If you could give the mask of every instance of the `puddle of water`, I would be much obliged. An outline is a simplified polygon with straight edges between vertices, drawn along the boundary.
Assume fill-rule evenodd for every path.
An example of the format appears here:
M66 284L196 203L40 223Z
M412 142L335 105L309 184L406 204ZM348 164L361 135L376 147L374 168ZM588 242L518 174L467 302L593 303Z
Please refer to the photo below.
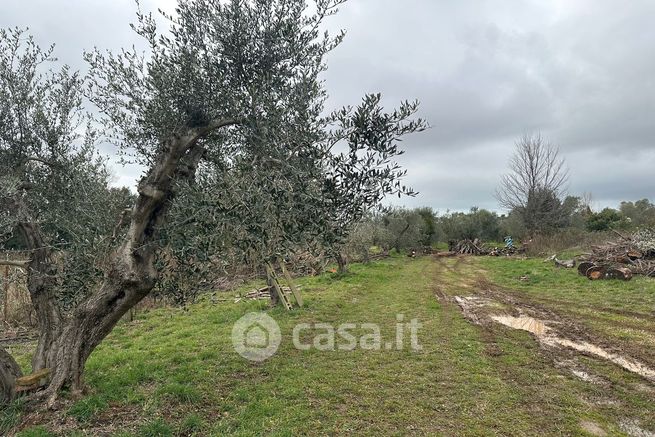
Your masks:
M585 342L576 342L558 337L554 334L544 321L528 317L492 316L492 320L512 328L527 331L532 333L543 343L550 346L558 346L568 348L593 355L612 362L629 371L638 374L655 383L655 371L640 363L631 359L607 352L607 351L595 345Z
M538 337L543 337L549 330L549 329L544 322L530 317L492 316L492 320L512 328L527 331L532 333Z
M595 345L584 342L579 343L566 339L562 339L554 336L543 339L545 343L570 348L581 352L585 352L599 357L614 363L629 371L640 375L647 379L655 382L655 371L649 368L643 364L633 360L617 355L610 353Z

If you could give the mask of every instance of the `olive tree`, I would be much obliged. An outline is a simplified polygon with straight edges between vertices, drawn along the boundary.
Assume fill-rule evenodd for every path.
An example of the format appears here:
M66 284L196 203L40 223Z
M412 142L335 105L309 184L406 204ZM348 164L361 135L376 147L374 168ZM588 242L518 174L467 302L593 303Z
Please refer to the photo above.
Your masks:
M23 29L0 30L0 250L6 250L5 244L12 241L29 256L26 260L0 261L26 270L28 289L37 319L39 333L38 342L32 361L32 369L38 370L48 367L56 360L58 342L65 319L64 313L88 296L101 279L105 252L111 244L112 230L115 225L112 215L125 208L128 195L124 191L108 189L109 174L94 148L95 134L88 126L88 120L82 108L83 80L66 66L55 71L47 68L53 59L53 48L41 49ZM0 359L0 377L3 389L0 393L0 402L10 397L16 372L5 369L19 369L4 350Z
M44 310L38 310L42 362L34 368L50 368L50 385L37 395L53 405L62 387L77 392L83 388L83 370L88 357L125 314L153 291L168 267L162 256L162 248L177 250L180 259L199 258L226 245L225 231L236 223L243 240L231 241L230 246L257 251L265 261L280 244L301 244L306 237L339 244L350 227L368 208L378 203L384 194L407 192L398 181L403 172L391 159L399 154L397 142L402 135L422 128L422 121L409 121L417 104L406 104L387 114L381 109L379 96L368 96L356 111L346 107L325 121L318 116L325 95L318 75L325 66L324 56L341 41L342 33L333 38L321 32L322 23L344 0L251 0L181 0L166 32L160 32L152 15L140 11L134 29L149 45L145 54L132 49L113 53L96 50L85 55L89 65L86 94L100 112L106 137L119 146L125 160L139 163L147 168L132 197L106 189L106 175L101 164L93 160L93 131L79 148L67 151L61 161L83 160L85 165L52 165L48 156L37 156L25 165L51 174L57 168L62 181L72 179L68 188L85 200L84 189L96 187L100 194L81 206L67 241L79 238L86 253L71 249L64 254L87 253L91 266L86 273L70 262L56 269L41 253L52 246L45 240L35 240L28 269L42 274L33 303ZM18 80L29 80L34 94L54 95L41 100L23 94L0 104L22 108L28 101L39 109L17 121L27 127L56 124L67 114L69 128L47 130L41 144L58 149L70 145L69 136L78 135L79 93L75 93L74 105L65 105L61 96L69 78L78 90L82 80L66 70L41 79L30 70L7 76L7 94ZM44 188L30 189L14 178L4 184L9 187L5 200L39 195ZM3 386L11 387L16 362L5 352L0 355ZM63 304L56 285L64 281L80 288ZM22 140L23 130L7 132L7 148L11 153ZM21 51L10 45L2 45L2 59L15 57ZM39 224L42 229L60 229L45 214ZM351 152L331 153L332 147L343 140ZM47 211L56 195L49 192L42 197ZM228 201L214 208L215 195L225 195ZM48 178L28 181L33 185L49 184ZM295 219L279 222L284 213L294 213ZM191 242L192 253L184 254L184 242ZM110 198L99 204L92 202L108 193ZM14 206L3 200L6 213ZM194 268L195 263L187 262L182 268ZM246 201L255 200L250 210ZM217 232L212 236L211 222Z
M107 236L108 250L97 247L99 278L90 291L65 313L50 311L59 304L50 284L41 286L45 311L39 311L41 330L47 331L43 366L52 370L49 386L41 394L51 406L64 386L78 392L83 386L83 370L89 355L125 314L154 289L160 273L155 263L170 210L181 184L192 184L199 166L221 165L230 154L237 156L244 144L238 138L268 131L268 137L289 126L271 123L261 127L255 122L266 119L267 111L280 105L288 111L289 105L283 104L296 86L302 86L304 76L323 65L323 56L340 40L323 35L320 30L322 21L336 10L339 0L318 0L310 11L306 2L299 0L216 1L212 0L180 1L167 33L160 33L151 14L140 13L134 29L150 46L146 53L126 49L117 53L95 51L85 55L90 67L88 95L100 111L109 136L125 153L126 159L140 163L147 169L137 188L137 193L126 214L117 214L113 232L96 231L98 236ZM44 263L34 250L31 262L40 269ZM12 56L17 51L4 45L2 57ZM58 120L58 114L45 113L44 118ZM37 249L47 246L37 241ZM24 71L18 71L17 76L24 77ZM94 208L105 215L106 210Z
M305 102L301 114L312 114L315 124L294 119L293 128L283 134L268 139L266 153L252 154L248 145L257 144L263 135L253 138L240 138L244 145L242 153L221 167L220 175L213 169L200 170L201 174L172 213L176 218L174 228L186 228L188 234L179 241L188 252L192 240L204 246L202 253L214 255L218 253L238 253L243 261L252 261L265 268L269 282L276 286L275 265L293 256L295 252L314 251L318 248L328 252L343 254L351 232L359 228L359 220L389 193L411 192L400 185L399 179L405 172L391 159L401 153L396 142L401 136L419 129L423 121L409 119L414 113L416 105L403 104L395 113L385 113L380 106L380 96L366 96L356 109L345 108L338 112L338 139L333 128L336 119L332 116L325 119L318 117L322 109L323 92L308 92L305 86L301 101ZM344 137L351 157L346 160L344 151L336 152L335 143ZM203 206L190 219L187 214L194 204ZM363 129L370 129L366 142L358 138ZM361 117L358 126L349 117ZM212 230L209 240L204 230Z

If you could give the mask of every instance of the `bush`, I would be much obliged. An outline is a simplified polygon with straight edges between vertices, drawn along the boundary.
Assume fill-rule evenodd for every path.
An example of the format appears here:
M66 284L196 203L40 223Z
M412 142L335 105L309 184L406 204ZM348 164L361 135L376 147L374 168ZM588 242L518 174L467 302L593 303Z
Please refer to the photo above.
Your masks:
M629 223L623 215L618 211L610 208L606 208L598 213L592 213L587 219L586 226L589 231L606 231L615 228L623 228L627 227Z
M441 233L446 241L451 240L459 240L468 239L473 240L477 238L484 241L501 241L503 236L501 235L500 218L496 213L483 209L479 209L474 207L467 213L454 212L440 217L439 222L441 229Z
M566 228L551 234L535 236L532 240L526 242L527 254L530 256L539 256L557 254L569 250L582 250L596 244L601 244L607 241L614 239L616 236L608 232L597 232L591 233L580 229L572 228Z

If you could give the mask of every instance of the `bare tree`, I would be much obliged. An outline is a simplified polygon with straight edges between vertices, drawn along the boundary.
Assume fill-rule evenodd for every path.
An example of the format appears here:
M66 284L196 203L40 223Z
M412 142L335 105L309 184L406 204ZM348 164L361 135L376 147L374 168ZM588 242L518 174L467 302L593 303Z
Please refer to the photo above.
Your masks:
M562 204L561 199L565 193L569 175L564 159L559 155L559 149L539 135L525 135L517 141L515 152L510 161L509 172L502 177L501 184L496 193L496 197L502 207L520 214L528 231L532 233L548 230L558 226L562 219Z

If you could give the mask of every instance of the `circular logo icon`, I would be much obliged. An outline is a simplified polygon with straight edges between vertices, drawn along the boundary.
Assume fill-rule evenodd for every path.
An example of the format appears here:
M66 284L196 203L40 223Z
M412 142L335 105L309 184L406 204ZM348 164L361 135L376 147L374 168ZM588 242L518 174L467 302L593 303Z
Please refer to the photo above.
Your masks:
M232 331L232 342L236 352L245 358L251 361L260 362L269 358L275 354L281 342L281 334L279 326L273 318L264 313L249 313L238 320L234 325Z

